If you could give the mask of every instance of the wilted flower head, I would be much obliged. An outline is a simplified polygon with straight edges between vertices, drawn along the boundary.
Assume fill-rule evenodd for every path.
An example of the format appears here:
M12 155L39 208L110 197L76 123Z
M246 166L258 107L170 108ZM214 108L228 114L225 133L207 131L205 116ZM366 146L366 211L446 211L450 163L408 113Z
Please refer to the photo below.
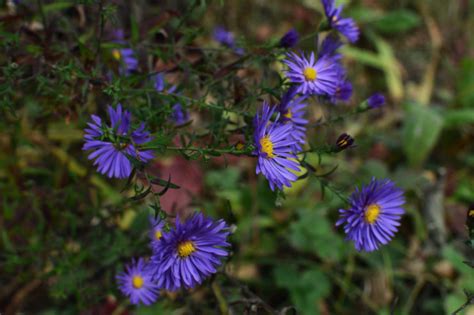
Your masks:
M298 87L297 92L306 95L314 94L321 95L333 95L336 91L339 82L340 76L339 76L336 62L330 58L325 56L315 61L314 53L311 53L310 57L300 56L294 53L288 53L284 62L289 68L286 72L286 76Z
M340 209L340 219L336 222L336 226L344 224L344 230L348 239L353 241L356 248L359 251L363 250L368 252L373 251L378 249L380 245L385 245L391 240L400 224L400 217L405 213L402 207L405 202L402 190L396 187L392 181L388 180L380 180L372 179L369 185L362 187L362 190L357 189L350 197L350 209Z
M92 121L88 123L88 127L85 130L83 150L94 150L89 155L88 159L95 159L94 165L97 165L99 173L105 174L110 178L127 178L131 173L132 169L132 165L127 155L145 163L154 157L153 152L149 150L141 150L140 146L152 140L148 131L145 131L145 126L143 122L138 129L133 130L131 127L131 115L129 111L122 111L122 107L119 103L115 111L110 105L108 108L111 124L107 125L102 122L101 118L95 115L91 115Z
M262 109L254 118L254 140L256 149L254 153L258 156L256 171L257 174L262 173L267 179L272 190L276 187L283 190L283 185L290 187L292 182L296 180L297 176L289 170L299 171L299 164L295 161L296 157L292 149L299 144L292 134L294 132L292 124L283 124L271 121L270 119L274 112L275 108L272 108L264 101Z
M367 103L369 108L373 109L381 107L385 104L385 98L383 94L376 92L378 93L375 93L367 99Z
M290 134L297 142L292 148L292 150L295 154L301 150L301 145L304 145L306 141L306 127L308 120L304 118L305 112L307 105L305 96L297 97L296 88L292 86L282 97L278 110L280 114L280 121L283 123L289 123L293 125L293 130Z
M335 0L322 0L322 2L324 9L329 25L333 28L337 30L347 38L352 43L357 41L359 37L359 30L356 24L353 19L349 18L342 18L341 13L343 9L342 5L336 8L335 5Z
M200 284L208 277L218 271L217 267L221 265L221 259L229 254L226 248L231 245L226 241L229 234L228 225L222 220L215 221L210 218L205 217L202 213L196 213L182 223L178 217L176 220L176 226L163 235L159 243L153 247L153 253L151 265L154 273L154 278L158 286L166 289L170 291L174 291L181 288L192 288Z
M284 48L291 48L295 46L298 42L299 40L299 36L298 32L294 29L292 29L286 33L280 40L280 46Z
M344 133L340 135L336 141L336 145L338 149L339 150L341 151L351 147L353 145L354 141L354 140L351 136L346 133Z
M153 303L157 300L159 292L159 288L152 280L152 275L146 263L141 258L137 261L133 261L131 264L127 265L125 271L117 275L117 279L119 287L123 294L129 297L131 304L140 304L149 305Z

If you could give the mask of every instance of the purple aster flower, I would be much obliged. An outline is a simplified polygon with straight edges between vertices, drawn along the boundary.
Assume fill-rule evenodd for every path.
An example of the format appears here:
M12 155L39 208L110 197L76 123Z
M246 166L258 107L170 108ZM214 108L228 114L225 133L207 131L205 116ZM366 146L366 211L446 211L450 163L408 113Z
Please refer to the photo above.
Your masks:
M119 28L112 31L112 36L113 40L115 43L119 43L123 44L126 43L125 38L125 34L123 30L124 29Z
M335 60L340 60L343 56L336 51L343 45L342 43L337 36L329 35L322 41L322 42L318 52L318 58L322 58L324 56L332 57Z
M341 13L343 9L343 5L336 8L335 5L335 0L322 0L322 2L327 19L330 26L338 31L346 37L349 41L353 43L357 41L359 37L359 30L356 24L353 19L349 18L342 18Z
M119 284L119 288L123 294L129 297L131 304L137 304L141 303L145 305L149 305L153 303L157 300L159 292L159 288L152 280L152 275L146 263L141 258L137 261L134 261L130 264L126 266L126 271L119 274L116 277Z
M131 115L129 111L123 111L120 103L115 111L110 105L108 108L111 126L103 124L101 118L95 115L91 115L92 121L88 123L89 127L85 129L85 143L82 150L93 150L88 157L90 160L95 159L94 165L97 165L98 173L105 174L110 178L127 178L130 174L132 170L132 165L127 155L145 163L154 157L153 152L149 150L141 150L140 146L152 140L148 131L145 131L145 125L142 123L135 131L131 127Z
M344 224L344 230L348 239L353 241L356 249L359 251L363 250L368 252L373 251L378 249L380 245L385 245L391 240L400 224L400 219L404 212L402 206L405 202L402 190L396 187L394 183L388 179L384 180L377 180L373 178L369 185L365 186L360 190L356 188L356 191L350 196L350 210L340 209L341 218L337 221L336 226Z
M216 26L213 32L213 36L214 40L222 44L223 45L230 47L234 47L235 45L235 40L233 32L227 31L224 27L220 26Z
M228 31L223 27L221 26L216 26L213 32L213 36L214 40L225 46L226 46L234 50L235 53L240 55L244 54L244 52L243 48L237 47L234 34L232 32Z
M117 48L112 50L112 55L116 60L120 62L119 73L122 75L128 75L138 70L138 60L133 49L129 48ZM123 29L115 29L112 34L113 39L112 42L122 45L127 45L127 41L125 39L125 35Z
M179 218L176 219L176 226L168 232L162 236L161 240L153 249L152 261L151 265L154 271L154 278L159 286L170 291L175 291L181 288L193 288L201 283L208 277L217 272L217 268L222 264L221 259L229 254L226 248L231 245L226 241L229 234L228 225L222 220L215 221L210 218L205 217L202 213L195 213L184 222L180 222Z
M295 145L293 145L292 150L295 153L301 150L301 145L304 145L306 141L306 127L308 120L304 118L305 112L307 105L305 101L307 97L303 96L295 98L296 94L296 87L291 87L282 97L278 110L280 114L280 121L283 123L291 123L293 126L293 131L289 134L297 141Z
M178 125L182 125L188 122L189 120L189 113L184 110L183 109L180 103L176 103L172 108L172 112L171 119Z
M267 179L272 190L276 187L283 190L283 185L290 187L292 182L296 180L297 176L288 169L299 171L299 164L295 161L296 157L292 149L299 144L292 134L293 130L293 124L284 124L272 122L270 119L274 112L275 108L272 108L264 101L261 112L254 117L254 140L256 149L254 152L258 158L256 170L257 174L262 173ZM277 115L277 122L280 115Z
M369 108L373 109L381 107L385 104L385 98L383 94L377 92L372 95L367 99L367 103Z
M280 41L279 45L284 48L291 48L295 46L298 43L299 39L299 33L294 29L292 29L286 33L280 40Z
M161 92L165 92L169 94L170 94L174 93L177 89L177 85L173 85L167 88L166 87L165 79L163 71L153 76L154 80L154 87L156 91Z
M114 58L121 62L121 67L120 65L119 71L121 75L129 75L138 70L138 59L136 58L135 53L132 48L122 48L120 49L115 49L113 52Z
M352 95L353 91L353 87L350 81L346 80L342 81L341 79L340 83L341 82L338 86L334 95L330 97L330 101L333 103L337 103L338 101L347 102L348 102Z
M318 58L323 58L325 57L330 59L333 61L335 70L337 74L337 85L334 95L328 95L330 103L336 104L338 101L346 102L349 100L352 95L353 90L352 85L346 78L346 70L341 63L342 55L337 52L337 49L342 46L342 42L340 42L337 36L329 35L323 41L321 45L320 49L318 53Z
M151 244L152 248L156 246L161 239L163 235L166 232L164 231L165 225L165 221L158 217L156 219L153 215L149 217L151 228L149 235L149 236L151 240Z
M161 73L157 73L154 77L154 88L159 92L160 92L164 91L165 87L164 73L163 75L162 71Z
M311 94L326 95L324 94L332 95L335 93L338 85L339 76L336 62L328 57L324 56L316 61L315 58L314 53L311 53L310 57L300 56L294 53L288 53L284 62L290 68L285 72L290 81L297 84L298 88L297 93L305 95Z

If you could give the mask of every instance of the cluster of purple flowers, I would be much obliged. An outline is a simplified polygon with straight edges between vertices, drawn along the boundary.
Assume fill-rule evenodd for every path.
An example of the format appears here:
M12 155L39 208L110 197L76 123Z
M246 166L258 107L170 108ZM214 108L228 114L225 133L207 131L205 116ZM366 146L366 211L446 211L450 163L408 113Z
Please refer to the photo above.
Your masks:
M255 153L258 157L256 172L261 173L267 178L271 189L288 187L297 179L297 175L291 171L300 171L296 156L301 151L306 139L305 133L308 121L304 117L307 97L314 95L324 97L334 103L341 101L348 101L352 94L352 84L347 80L346 71L341 63L342 56L336 51L343 45L337 34L330 34L324 40L317 55L313 52L299 54L289 51L284 62L288 67L286 75L292 85L283 96L279 105L276 119L272 121L273 110L268 104L264 103L263 108L254 118L254 139ZM358 36L358 30L353 20L340 18L342 7L335 9L333 0L323 2L328 21L332 27L348 37L350 41L355 41ZM291 48L297 43L299 36L295 30L291 30L280 39L280 47Z
M166 229L165 222L159 219L151 218L152 227L150 233L152 253L151 259L147 262L142 259L133 262L127 266L125 272L120 273L117 277L119 287L123 294L129 297L132 304L142 303L148 305L156 301L160 290L176 291L180 289L190 289L200 284L211 275L217 272L217 268L222 264L222 259L228 255L228 248L231 244L226 241L230 232L227 224L222 220L214 220L205 216L201 213L195 213L182 223L178 216L174 227Z
M304 53L298 54L291 52L287 53L287 59L284 61L288 68L286 75L290 82L297 86L297 92L303 95L315 95L327 98L332 103L336 103L340 101L347 102L350 98L352 94L352 85L347 79L346 71L341 63L341 55L336 51L343 45L337 34L331 33L322 41L317 57L314 52L307 54ZM322 0L329 26L343 35L348 38L350 42L355 42L359 36L359 31L354 21L350 18L341 18L342 7L335 8L334 0Z
M299 171L299 164L296 155L301 151L306 139L305 133L308 121L304 117L307 97L314 95L325 98L332 103L347 102L352 94L352 85L347 79L346 71L341 62L342 57L337 51L343 44L338 35L331 32L322 42L318 53L300 54L289 52L284 62L288 67L286 75L292 85L283 96L277 110L276 118L272 119L275 109L265 103L254 119L254 152L258 158L256 169L257 174L262 173L267 179L272 190L276 188L281 189L285 186L289 187L298 178L294 171ZM401 216L404 212L402 206L404 202L403 192L389 180L380 181L374 180L360 191L354 192L350 199L351 209L341 211L341 218L336 225L346 224L344 228L348 239L353 241L357 250L372 251L378 249L380 245L388 243L396 231ZM354 21L349 18L341 18L342 7L335 8L334 0L322 0L329 26L345 36L351 42L355 42L359 36L359 31ZM375 93L363 103L369 108L377 108L383 106L385 99L381 93ZM298 40L298 34L293 30L283 36L280 42L281 47L292 48ZM352 145L354 140L345 134L338 139L337 146L338 150L342 150Z
M254 154L257 158L256 173L262 173L268 181L271 190L289 187L297 180L301 165L297 155L301 153L306 142L306 130L308 121L305 117L308 98L315 95L333 103L346 102L351 98L353 88L349 81L338 50L343 44L338 34L330 33L321 43L318 52L302 53L287 52L284 62L288 67L285 73L291 85L282 96L278 105L272 106L265 101L255 116L253 122L254 131L253 136ZM160 218L150 218L151 228L149 234L152 253L151 258L132 261L117 277L120 290L129 297L132 304L151 304L157 300L160 290L174 291L194 288L217 271L223 260L229 253L229 226L222 220L214 220L196 212L182 222L178 216L173 227ZM89 159L93 160L99 172L111 178L129 178L135 163L146 163L154 158L153 152L145 148L153 138L143 124L133 127L131 114L119 104L116 108L108 107L110 123L106 124L97 115L92 115L85 132L83 150L90 150ZM393 238L404 212L402 207L405 201L402 190L389 180L373 180L351 195L349 209L341 209L337 225L343 225L348 240L353 242L357 250L372 251L389 242ZM359 38L359 31L353 19L341 17L342 7L335 8L334 0L322 0L329 26L353 43ZM138 70L138 61L131 47L112 50L112 55L120 62L119 75L128 75ZM243 54L243 49L237 47L233 34L220 26L214 30L214 39L239 54ZM177 85L167 86L164 73L153 75L153 88L160 93L174 94L177 90ZM178 102L172 106L171 120L178 126L189 122L189 115ZM286 49L294 47L299 39L299 35L293 28L280 39L279 46ZM363 103L369 108L379 108L385 103L385 97L377 92ZM338 151L350 147L355 140L343 133L337 140ZM122 31L115 33L115 43L127 45Z

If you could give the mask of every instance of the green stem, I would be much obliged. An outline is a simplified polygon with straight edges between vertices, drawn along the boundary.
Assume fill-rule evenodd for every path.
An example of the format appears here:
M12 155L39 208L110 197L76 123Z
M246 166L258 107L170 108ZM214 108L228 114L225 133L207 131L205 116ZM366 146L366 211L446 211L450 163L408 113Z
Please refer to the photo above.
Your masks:
M216 281L213 281L211 285L213 292L218 302L219 308L222 315L228 315L229 313L229 311L227 303L225 299L219 286Z

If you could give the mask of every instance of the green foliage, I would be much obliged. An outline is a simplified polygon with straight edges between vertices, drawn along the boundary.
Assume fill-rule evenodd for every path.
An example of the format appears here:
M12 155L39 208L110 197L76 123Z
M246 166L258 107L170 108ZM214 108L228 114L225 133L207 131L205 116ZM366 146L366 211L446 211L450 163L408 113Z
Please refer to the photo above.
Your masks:
M435 145L443 127L443 119L438 113L430 108L419 105L415 103L407 103L405 111L405 120L402 132L403 149L411 166L420 166L428 156Z
M298 211L298 220L290 225L290 243L296 248L304 252L308 252L318 256L325 260L331 261L339 261L347 255L350 250L347 245L339 235L335 233L333 226L327 219L324 214L326 212L324 208L318 208L312 209L302 209Z
M320 309L319 302L330 293L331 288L331 284L325 273L319 270L315 269L303 271L299 271L294 265L282 265L275 268L274 273L276 284L280 287L285 288L289 291L291 299L299 313L306 314L321 314Z
M379 32L387 35L407 32L417 27L421 24L421 19L415 12L408 10L402 9L391 11L384 15L373 22L373 27Z
M464 107L474 107L474 59L464 59L461 64L457 78L458 99L460 104ZM472 113L470 115L472 118Z

